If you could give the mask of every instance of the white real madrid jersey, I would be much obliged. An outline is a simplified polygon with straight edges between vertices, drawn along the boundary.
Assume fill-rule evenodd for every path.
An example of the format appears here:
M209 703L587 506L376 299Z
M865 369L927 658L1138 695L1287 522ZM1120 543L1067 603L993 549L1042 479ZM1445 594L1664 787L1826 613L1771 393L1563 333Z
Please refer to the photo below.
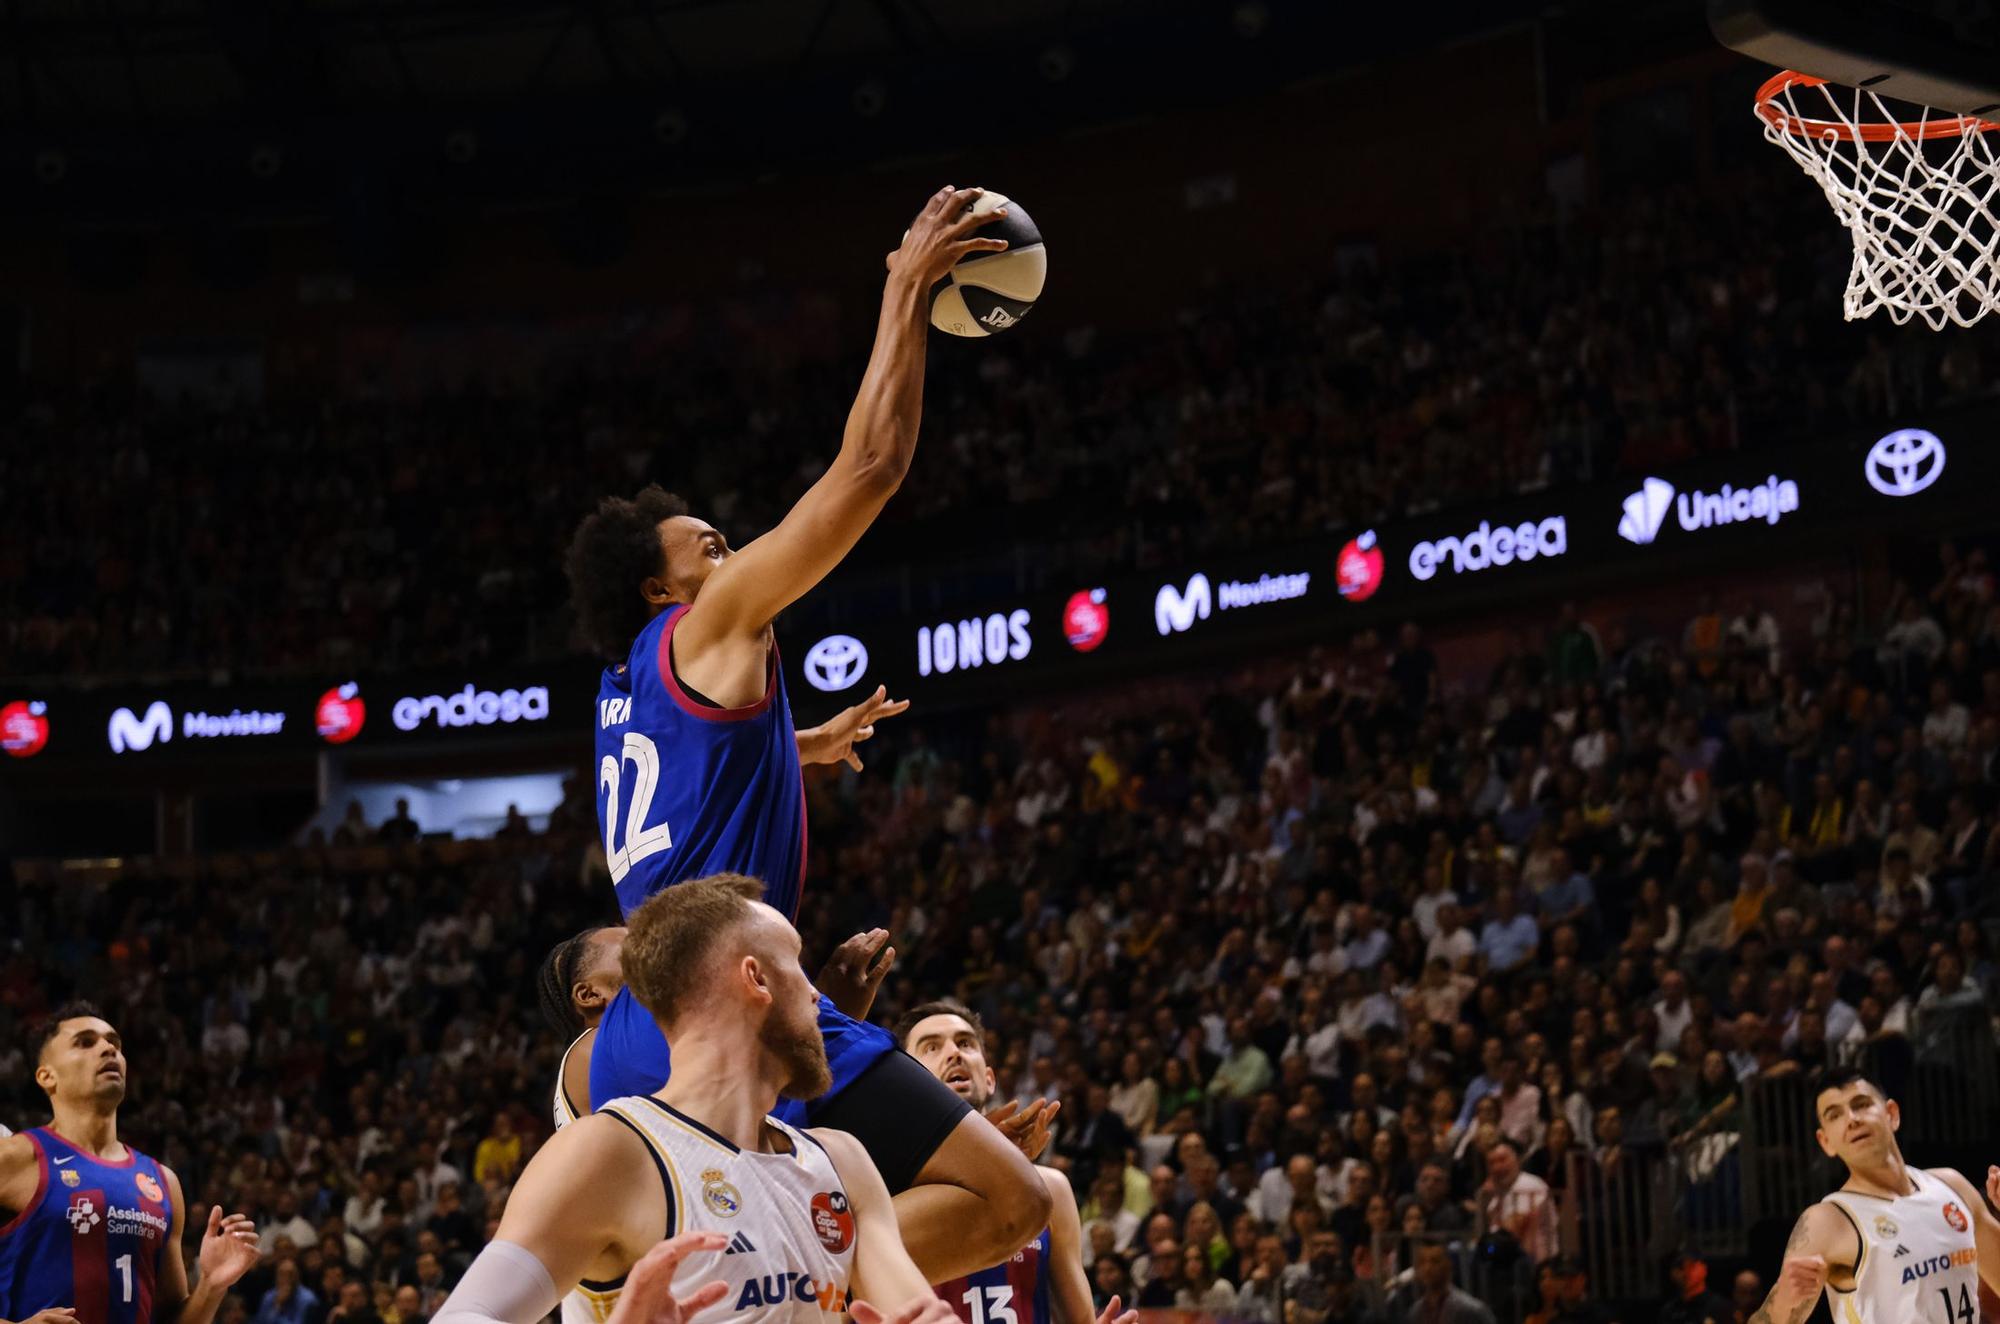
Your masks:
M847 1313L856 1227L846 1192L831 1158L817 1140L770 1117L765 1121L790 1139L791 1153L746 1152L693 1119L652 1097L634 1096L613 1100L598 1110L629 1126L647 1143L667 1197L667 1238L687 1231L715 1231L730 1238L723 1251L695 1253L681 1262L674 1280L677 1295L719 1279L729 1287L718 1308L733 1319L825 1324ZM584 1320L599 1322L609 1317L623 1279L616 1283L583 1283L572 1297L583 1296L590 1312ZM583 1324L571 1318L569 1299L564 1300L564 1324Z
M574 1039L565 1051L559 1063L553 1091L552 1109L555 1129L560 1130L580 1115L579 1107L569 1098L565 1088L567 1064L578 1045L591 1030L586 1030ZM587 1099L580 1111L587 1111Z
M602 1324L608 1316L611 1300L615 1300L615 1292L606 1300L601 1291L591 1291L591 1285L584 1285L566 1294L560 1304L560 1324ZM553 1114L555 1129L559 1131L578 1117L578 1113L565 1090L567 1062L585 1035L579 1034L566 1049L558 1066L553 1093Z
M1862 1254L1854 1270L1854 1290L1844 1293L1828 1285L1825 1295L1834 1324L1979 1324L1976 1245L1970 1215L1962 1199L1944 1181L1914 1167L1908 1171L1916 1190L1891 1200L1849 1191L1836 1191L1825 1200L1847 1216L1860 1235Z

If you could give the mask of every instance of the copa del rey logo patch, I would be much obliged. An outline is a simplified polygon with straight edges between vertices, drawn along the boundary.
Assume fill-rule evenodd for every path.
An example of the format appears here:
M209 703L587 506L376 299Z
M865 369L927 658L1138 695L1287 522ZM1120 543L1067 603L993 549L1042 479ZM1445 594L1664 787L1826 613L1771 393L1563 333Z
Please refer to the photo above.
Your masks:
M831 1254L845 1253L854 1240L854 1222L847 1198L842 1191L817 1193L811 1200L811 1209L815 1232L822 1244Z
M1943 1209L1943 1216L1948 1225L1954 1230L1960 1232L1965 1232L1969 1225L1967 1217L1963 1210L1954 1202L1947 1202Z

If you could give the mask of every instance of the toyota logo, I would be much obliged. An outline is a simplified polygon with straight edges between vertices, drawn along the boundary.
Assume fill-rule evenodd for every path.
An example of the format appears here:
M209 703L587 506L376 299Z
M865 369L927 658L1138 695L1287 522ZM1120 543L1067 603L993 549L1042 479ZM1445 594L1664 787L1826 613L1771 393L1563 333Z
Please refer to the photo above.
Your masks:
M807 680L815 689L830 693L846 690L860 680L866 672L869 659L865 646L853 636L838 634L822 638L809 649L804 658L804 673Z
M1938 436L1926 430L1913 428L1895 431L1881 438L1871 448L1864 465L1865 478L1874 489L1887 496L1904 497L1923 491L1936 481L1946 465L1946 449Z

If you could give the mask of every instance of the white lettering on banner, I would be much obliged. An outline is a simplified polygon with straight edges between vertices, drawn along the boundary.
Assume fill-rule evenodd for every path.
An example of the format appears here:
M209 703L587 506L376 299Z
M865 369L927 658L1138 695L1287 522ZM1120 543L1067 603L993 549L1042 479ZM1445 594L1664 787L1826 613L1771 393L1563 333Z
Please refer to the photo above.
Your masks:
M546 720L549 715L549 695L546 686L532 686L522 690L507 689L499 692L480 690L470 683L454 694L399 698L392 709L392 719L397 728L406 732L416 730L428 720L434 720L439 728Z
M1190 630L1197 621L1207 619L1213 610L1226 610L1292 600L1305 596L1309 589L1311 572L1287 574L1261 574L1256 581L1224 581L1213 586L1205 573L1197 572L1188 579L1184 590L1171 583L1162 586L1156 591L1155 620L1157 632L1163 636Z
M1780 481L1773 474L1761 486L1740 490L1725 484L1718 494L1705 494L1698 491L1680 494L1676 504L1678 519L1684 530L1692 531L1713 526L1757 519L1775 525L1784 514L1796 511L1800 507L1797 486L1791 480Z
M203 712L190 712L182 714L182 733L184 737L203 738L268 735L281 733L285 714L272 712L232 710L228 715L214 715Z
M1184 592L1172 584L1163 585L1156 594L1155 615L1157 632L1163 636L1190 629L1197 618L1206 619L1211 613L1211 586L1205 574L1197 572L1188 581Z
M1031 653L1030 613L1025 609L1017 609L1007 614L994 613L983 618L970 618L918 628L918 669L920 676L943 674L1024 659Z
M170 742L173 736L173 721L171 711L164 701L155 701L149 705L143 718L137 717L130 708L120 707L111 714L108 726L109 745L114 754L148 749L155 741Z
M1256 605L1303 597L1309 588L1310 572L1293 574L1261 575L1255 583L1225 582L1217 590L1218 607L1224 609Z
M1448 561L1454 574L1472 573L1496 566L1564 555L1567 550L1566 519L1560 515L1494 529L1487 520L1466 535L1419 542L1412 547L1408 564L1413 577L1426 582Z

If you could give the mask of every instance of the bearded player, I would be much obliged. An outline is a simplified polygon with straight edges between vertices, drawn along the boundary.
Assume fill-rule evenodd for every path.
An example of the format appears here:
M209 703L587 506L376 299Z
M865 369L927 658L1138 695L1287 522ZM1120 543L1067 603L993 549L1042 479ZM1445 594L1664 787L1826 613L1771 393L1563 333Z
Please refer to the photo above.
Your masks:
M495 1239L482 1250L431 1324L538 1324L563 1294L581 1288L594 1318L610 1324L661 1324L721 1303L729 1318L780 1324L823 1324L831 1317L945 1324L951 1319L904 1248L889 1192L859 1143L838 1130L793 1128L770 1115L781 1093L809 1101L824 1091L833 1077L816 1020L819 996L799 964L799 936L787 920L760 900L764 884L735 874L676 884L633 912L620 957L630 989L672 1038L678 1069L656 1094L615 1099L561 1129L531 1160L508 1201Z
M231 1285L258 1262L258 1238L250 1219L211 1207L199 1253L200 1279L191 1291L181 1250L185 1199L175 1172L119 1140L117 1112L126 1092L126 1062L119 1033L87 1003L71 1003L45 1021L36 1048L34 1078L50 1099L51 1122L0 1139L0 1319L35 1324L210 1324Z
M794 730L772 629L773 619L833 570L870 526L910 470L921 414L930 286L966 255L1002 251L1007 242L975 232L989 222L1006 233L1005 208L974 216L979 189L943 189L931 198L889 260L875 343L840 446L827 469L777 526L739 550L677 498L651 486L631 500L607 499L576 530L565 561L580 633L608 659L597 707L598 805L607 863L623 913L683 881L729 871L760 879L769 905L789 919L798 915L806 853L802 762L861 764L853 746L902 708L882 691L820 728ZM1049 1190L1008 1140L900 1050L889 1035L822 1002L818 1015L834 1078L828 1091L809 1105L786 1102L781 1118L848 1131L863 1144L890 1187L915 1260L932 1282L959 1276L1011 1255L1048 1222ZM591 1102L650 1093L671 1077L668 1043L628 988L612 998L597 1028L590 1068Z
M936 1291L964 1324L994 1324L1017 1319L1023 1324L1135 1324L1137 1311L1120 1313L1121 1300L1114 1295L1101 1313L1095 1312L1086 1271L1079 1213L1068 1178L1055 1168L1035 1168L1050 1191L1052 1211L1050 1222L1028 1245L1006 1260L937 1286ZM912 1009L901 1021L896 1035L903 1048L977 1112L983 1113L992 1099L996 1077L984 1054L983 1027L975 1011L953 999L940 999Z
M1823 1292L1835 1324L1978 1324L1978 1283L2000 1289L2000 1227L1968 1179L1951 1169L1920 1170L1906 1164L1897 1142L1900 1107L1862 1074L1848 1067L1829 1074L1815 1098L1818 1141L1824 1152L1843 1161L1849 1176L1841 1188L1802 1213L1788 1241L1783 1267L1764 1304L1745 1324L1801 1324Z

